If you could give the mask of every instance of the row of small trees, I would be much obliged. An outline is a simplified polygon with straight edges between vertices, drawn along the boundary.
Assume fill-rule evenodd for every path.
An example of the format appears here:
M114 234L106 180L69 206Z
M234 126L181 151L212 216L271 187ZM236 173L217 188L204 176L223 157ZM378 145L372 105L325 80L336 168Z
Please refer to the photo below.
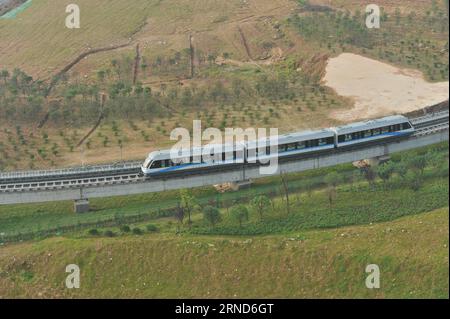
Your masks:
M190 190L181 190L180 194L178 206L175 212L175 217L178 221L180 225L184 224L184 220L187 218L187 223L190 228L192 221L192 214L195 212L201 212L204 219L212 228L222 221L222 215L218 207L207 205L202 206L195 197ZM256 212L261 220L263 219L264 215L272 204L270 198L265 195L258 195L250 201L249 206L241 204L236 204L227 210L230 218L242 227L243 223L249 220L250 215L250 211Z
M135 84L120 80L107 83L86 84L76 83L68 83L64 78L57 88L52 89L52 97L47 97L48 91L44 82L36 81L21 70L16 69L12 74L6 70L0 71L0 117L9 120L28 122L40 120L47 115L49 120L56 124L75 123L73 124L91 125L99 116L101 109L106 118L117 119L126 119L141 118L145 116L165 116L177 109L205 108L220 103L230 105L245 102L257 103L262 100L270 100L274 101L297 98L297 92L282 75L275 74L270 76L263 75L257 76L255 85L238 78L234 79L228 84L221 80L213 81L202 87L182 87L174 85L161 84L159 89L152 89L139 82ZM100 92L107 94L108 98L102 109Z
M433 151L423 154L410 154L397 161L392 160L375 167L367 167L360 169L360 173L350 178L352 184L358 179L363 178L368 182L370 187L375 187L380 184L376 182L381 180L381 186L385 188L392 186L390 182L394 176L401 182L400 187L408 187L417 192L422 186L426 169L430 169L431 172L437 172L440 176L448 173L448 167L445 173L444 171L448 164L448 156L446 153ZM202 213L204 221L208 223L212 228L223 220L223 216L218 207L211 205L202 206L188 189L180 192L180 202L176 211L176 216L181 225L187 216L189 225L193 224L191 216L193 212ZM265 215L269 209L274 209L274 203L267 195L257 195L246 204L236 204L227 209L227 214L229 218L241 227L245 222L249 220L250 212L256 214L260 220L263 220ZM326 192L331 211L338 198L338 186L348 180L349 177L337 170L326 174L323 180L326 187ZM291 205L289 198L291 193L286 176L281 174L281 183L280 190L286 210L286 216L290 215Z
M250 211L257 213L261 221L264 215L271 206L272 202L267 196L263 195L259 195L254 198L249 204L250 208L243 204L239 204L231 207L229 211L229 215L232 220L239 224L240 227L242 227L243 223L249 220L250 215ZM213 227L221 221L222 221L222 217L220 212L218 208L209 205L204 207L202 211L204 220L206 221Z

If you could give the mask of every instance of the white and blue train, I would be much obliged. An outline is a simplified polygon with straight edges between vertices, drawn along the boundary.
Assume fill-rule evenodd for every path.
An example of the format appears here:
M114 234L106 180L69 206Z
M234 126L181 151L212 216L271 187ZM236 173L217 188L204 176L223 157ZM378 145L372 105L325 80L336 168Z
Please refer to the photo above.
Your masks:
M144 176L151 177L165 176L177 174L190 174L222 169L245 165L262 165L269 162L271 157L277 156L280 161L286 158L311 156L334 149L344 149L371 143L381 143L385 141L409 136L416 131L407 117L397 115L374 120L355 123L335 128L324 129L319 131L312 131L300 132L277 136L274 140L256 141L239 142L234 145L220 145L213 146L209 145L198 149L191 149L189 155L172 156L171 150L151 152L143 164L141 169ZM207 158L198 154L208 154ZM268 145L262 149L261 145Z

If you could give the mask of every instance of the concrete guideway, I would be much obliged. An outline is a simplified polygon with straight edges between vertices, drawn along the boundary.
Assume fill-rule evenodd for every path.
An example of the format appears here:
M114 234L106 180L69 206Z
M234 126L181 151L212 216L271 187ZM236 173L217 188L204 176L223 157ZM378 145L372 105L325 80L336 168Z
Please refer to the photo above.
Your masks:
M0 205L24 203L32 203L71 200L77 201L92 198L99 198L146 193L214 185L268 177L268 175L261 175L258 167L251 167L244 170L238 169L231 171L181 177L175 177L165 180L145 179L141 177L125 178L103 184L93 184L81 185L70 188L64 188L62 184L52 190L37 190L0 192ZM438 143L449 140L448 123L438 125L433 129L421 130L415 135L406 140L394 141L383 144L371 145L356 149L340 152L327 153L314 158L299 159L294 161L279 164L279 171L286 173L291 173L327 167L369 159L384 157L390 154Z
M0 185L13 184L41 184L46 181L53 185L57 185L61 180L63 186L69 185L66 181L78 179L80 184L86 185L90 179L96 178L100 180L104 178L110 178L114 176L139 174L142 162L131 161L127 162L102 165L93 165L81 167L73 167L50 170L40 170L12 172L0 172ZM418 132L415 134L427 134L442 129L442 125L448 124L449 120L449 111L445 110L410 119L412 123ZM94 185L99 181L93 181ZM0 192L3 190L0 186Z

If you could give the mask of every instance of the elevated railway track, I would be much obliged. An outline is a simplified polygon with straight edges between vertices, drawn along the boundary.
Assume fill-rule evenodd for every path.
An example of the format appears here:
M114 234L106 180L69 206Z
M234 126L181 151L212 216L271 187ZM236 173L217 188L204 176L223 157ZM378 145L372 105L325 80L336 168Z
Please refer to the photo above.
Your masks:
M6 204L42 202L65 200L76 200L86 198L104 197L162 191L172 189L195 187L261 178L258 167L234 168L221 171L213 171L200 174L185 176L174 176L168 179L147 179L140 174L140 161L114 164L72 168L46 171L14 172L0 174L0 205ZM285 172L296 172L311 169L330 166L365 159L385 156L395 152L406 150L448 140L449 120L449 112L446 110L410 119L416 130L414 135L405 140L397 141L383 142L376 144L365 145L343 150L334 150L316 157L300 158L292 158L279 164L279 169Z

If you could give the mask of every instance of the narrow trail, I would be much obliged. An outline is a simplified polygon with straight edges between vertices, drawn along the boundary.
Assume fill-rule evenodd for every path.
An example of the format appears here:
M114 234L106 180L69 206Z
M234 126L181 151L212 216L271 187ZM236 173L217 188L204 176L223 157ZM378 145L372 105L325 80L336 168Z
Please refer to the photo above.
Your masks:
M140 53L140 49L139 42L136 46L136 53L134 66L133 79L133 85L136 85L139 69L139 65L141 58Z
M52 79L49 86L46 91L44 97L47 98L50 94L55 85L56 85L63 76L86 57L94 54L104 52L111 51L129 46L130 42L125 44L117 45L113 46L94 49L89 50L81 54L57 73ZM40 129L45 125L49 118L49 112L46 112L44 118L39 122L38 127Z
M104 111L105 95L102 95L101 106L100 113L98 118L94 126L79 142L76 146L77 148L81 146L90 136L94 133L101 123L104 117Z
M191 34L189 35L189 39L190 57L190 77L191 79L194 78L195 73L194 66L194 57L195 51L194 53L193 38Z
M245 36L240 26L238 26L238 31L241 37L241 39L243 43L247 55L250 60L253 61L253 58L251 53Z

